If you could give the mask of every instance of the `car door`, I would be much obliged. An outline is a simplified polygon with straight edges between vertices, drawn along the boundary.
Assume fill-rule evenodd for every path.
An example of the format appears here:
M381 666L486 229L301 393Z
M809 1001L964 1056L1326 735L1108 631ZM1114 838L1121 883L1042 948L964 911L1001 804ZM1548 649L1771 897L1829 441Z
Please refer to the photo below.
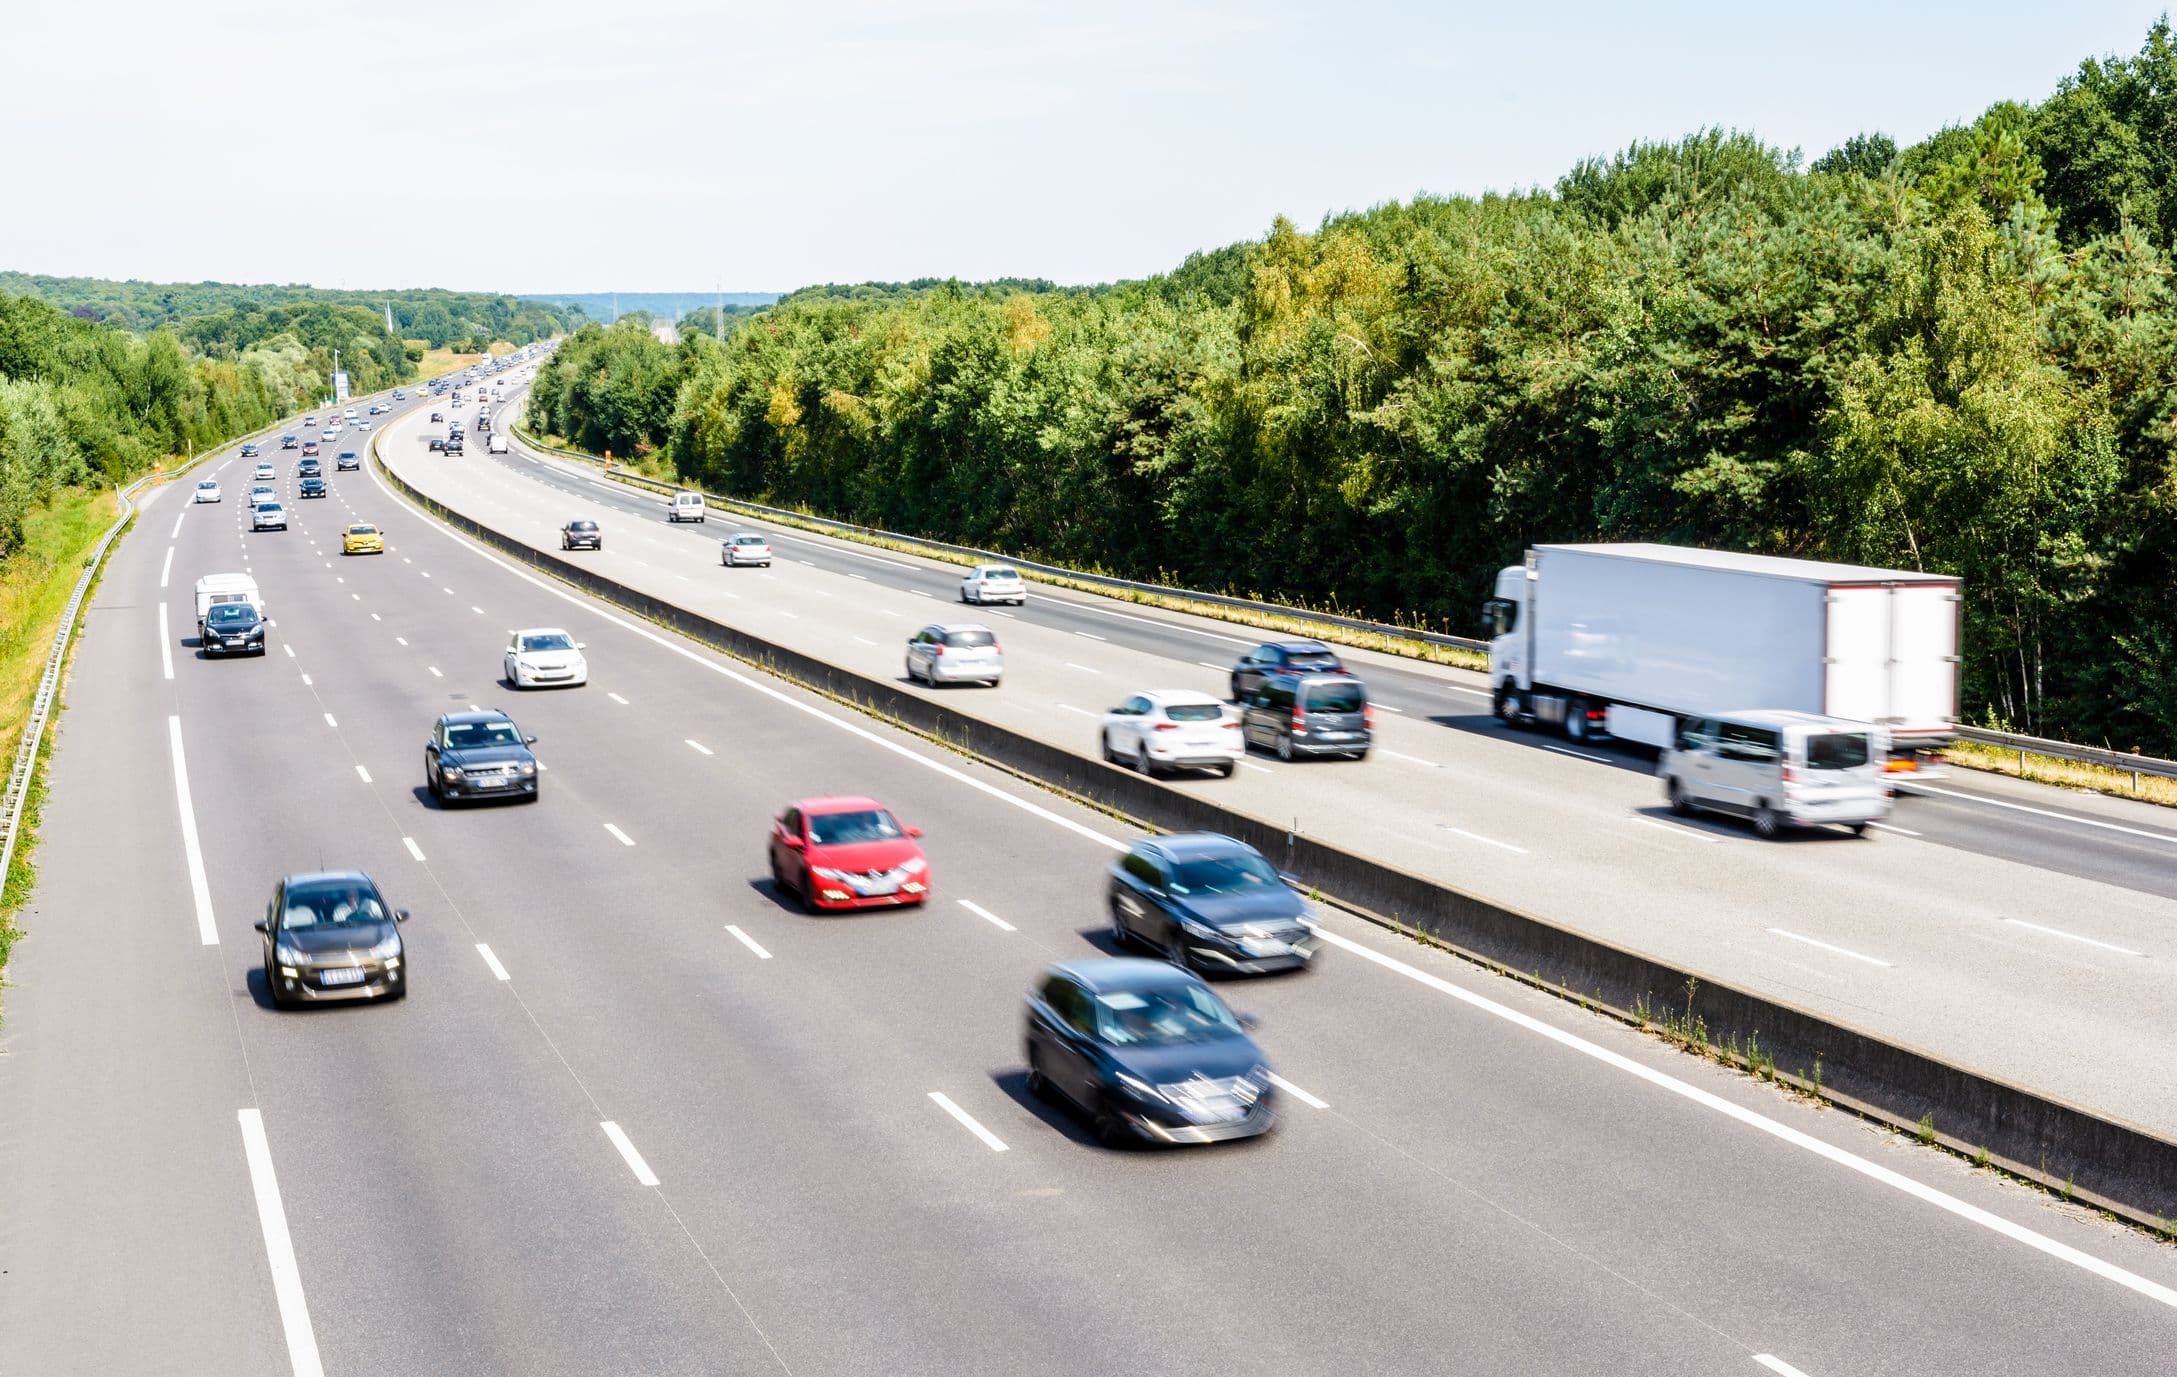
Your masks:
M1122 860L1115 871L1111 900L1114 920L1138 941L1156 941L1156 907L1153 896L1157 873L1153 860L1144 847L1134 846Z
M1087 1108L1094 1104L1094 1013L1088 993L1066 976L1054 976L1045 988L1043 1004L1047 1014L1042 1019L1045 1076L1067 1098Z
M444 722L435 724L425 746L425 765L427 784L436 784L440 773L439 767L444 739Z
M775 821L769 841L773 872L791 878L795 884L805 886L807 882L803 853L788 845L787 838L800 838L807 844L803 832L803 820L797 809L789 808Z
M1121 703L1107 719L1107 739L1111 753L1123 759L1131 758L1137 750L1151 706L1148 699L1142 695L1135 695Z
M910 664L910 676L930 673L929 666L932 659L930 648L934 634L934 627L923 627L910 638L907 648L908 659Z
M1724 722L1720 726L1718 747L1712 769L1716 783L1713 798L1718 805L1745 814L1775 795L1772 781L1777 769L1777 732L1748 724Z
M509 683L513 683L517 676L517 660L519 648L519 634L511 637L503 657L504 676Z
M1235 698L1243 700L1260 684L1262 671L1266 665L1275 663L1275 648L1264 644L1243 654L1233 670L1232 683Z

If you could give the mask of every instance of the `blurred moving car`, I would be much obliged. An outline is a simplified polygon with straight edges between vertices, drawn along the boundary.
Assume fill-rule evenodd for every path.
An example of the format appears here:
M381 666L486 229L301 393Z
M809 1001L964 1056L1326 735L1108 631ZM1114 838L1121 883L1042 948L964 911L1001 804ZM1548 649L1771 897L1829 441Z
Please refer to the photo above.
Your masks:
M1318 948L1307 903L1252 846L1218 833L1173 834L1137 841L1109 871L1108 897L1113 937L1122 945L1138 942L1162 952L1174 966L1251 974L1307 967Z
M602 534L598 523L593 520L577 519L566 522L561 529L561 550L584 548L602 550Z
M360 467L359 459L355 451L343 450L337 455L335 467L336 471L357 471Z
M429 421L433 423L441 423L445 420L443 412L434 410L429 415Z
M253 479L261 481L270 481L276 478L276 471L274 465L268 461L260 461L253 468ZM306 453L311 451L306 449Z
M503 657L504 678L517 689L554 685L578 686L587 684L587 661L580 652L584 647L563 630L556 628L535 628L513 632Z
M288 875L277 884L263 919L253 925L263 936L263 969L273 1004L279 1008L315 1002L402 998L407 993L409 974L404 943L396 925L409 920L408 910L392 908L369 876L357 870Z
M1374 716L1364 683L1345 674L1274 670L1263 674L1241 700L1240 723L1246 743L1273 750L1288 762L1298 756L1342 755L1356 760L1365 759L1372 746Z
M222 491L220 485L216 480L206 479L197 484L194 497L195 503L218 503L222 501Z
M529 748L537 738L523 735L509 716L495 709L446 713L437 720L425 748L426 785L442 804L460 798L518 797L533 802L538 798L537 761Z
M342 554L347 555L370 553L383 554L385 550L383 534L373 523L357 522L346 526L342 538Z
M1344 673L1345 668L1339 655L1333 648L1317 640L1292 640L1261 644L1240 657L1230 670L1230 699L1240 701L1271 671Z
M251 487L248 497L249 504L253 507L264 503L277 501L276 490L270 486L261 484Z
M1129 765L1152 777L1177 769L1214 769L1229 778L1246 749L1239 718L1212 695L1190 690L1162 689L1137 693L1105 713L1100 730L1101 755L1107 762Z
M207 656L234 654L266 654L266 622L254 605L246 601L220 602L208 608L200 630L200 645Z
M297 448L299 442L297 436L293 434L286 434L281 437L280 447L284 450L289 450Z
M1079 1107L1103 1142L1202 1143L1260 1135L1275 1126L1278 1097L1269 1065L1247 1029L1254 1021L1233 1013L1199 977L1160 962L1119 958L1062 963L1048 967L1026 999L1025 1040L1028 1089L1039 1096L1055 1094Z
M1726 713L1687 721L1680 729L1675 746L1665 752L1657 765L1672 812L1683 815L1706 809L1748 818L1761 836L1773 839L1787 827L1844 826L1857 836L1888 816L1892 805L1880 736L1867 724L1791 711L1761 710Z
M995 688L1001 683L1004 667L1002 647L991 628L978 624L934 624L921 628L906 643L905 672L910 681L920 679L932 687L951 682L984 682Z
M721 544L721 563L727 567L750 566L770 567L773 559L773 550L766 537L758 533L740 532L727 537Z
M855 795L805 799L786 808L770 828L767 845L769 868L776 891L797 896L805 907L822 910L889 907L926 902L931 882L927 858L915 841L922 829L901 824L890 811L872 799Z
M241 445L238 457L245 459L256 459L259 454L259 445L255 442L245 442Z
M252 530L277 529L285 532L288 526L287 514L283 505L275 501L256 504L252 514Z
M976 566L963 578L959 591L960 601L977 604L1006 603L1025 605L1025 584L1017 570L1005 565L987 564Z
M306 456L316 455L320 453L320 442L314 438L303 441L301 453ZM255 476L270 478L272 474L265 472L261 472Z

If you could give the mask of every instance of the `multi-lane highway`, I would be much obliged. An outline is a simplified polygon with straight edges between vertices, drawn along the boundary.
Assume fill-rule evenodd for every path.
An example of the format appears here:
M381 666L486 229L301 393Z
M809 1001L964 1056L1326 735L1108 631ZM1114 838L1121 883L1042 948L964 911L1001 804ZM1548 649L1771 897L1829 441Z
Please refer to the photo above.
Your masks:
M1732 823L1671 817L1645 760L1500 727L1478 677L1357 651L1349 659L1379 692L1378 746L1366 762L1290 763L1258 755L1232 778L1175 781L1251 813L1731 983L2164 1133L2177 1133L2177 1068L2163 1052L2177 1034L2166 974L2177 924L2177 834L2164 809L1963 774L1926 785L1870 840L1818 835L1768 843ZM716 545L741 519L669 525L663 501L529 451L449 462L427 453L415 424L389 426L380 451L406 480L460 510L550 550L565 519L592 517L606 528L606 550L569 557L626 583L792 648L901 683L903 640L926 621L977 620L997 628L1007 653L1004 687L936 689L951 706L1094 753L1100 711L1139 688L1174 686L1224 692L1230 659L1259 638L1238 625L1038 587L1023 608L970 608L955 601L959 567L756 522L780 552L772 569L723 569Z
M37 892L13 966L0 1064L0 1370L12 1373L1538 1373L2163 1373L2177 1325L2177 1256L2146 1238L1658 1046L1624 1029L1333 913L1317 970L1225 986L1289 1085L1280 1131L1234 1150L1111 1152L1022 1088L1020 995L1042 965L1105 948L1100 875L1127 834L1114 823L677 641L503 563L402 506L374 474L335 475L329 500L292 502L292 455L277 456L294 528L251 535L236 504L181 507L186 490L161 492L115 555L85 627L51 768ZM272 1011L251 926L282 872L358 865L406 908L413 995L394 1005ZM928 910L815 919L779 903L764 875L763 826L785 800L831 789L873 792L925 830L938 892ZM440 810L421 788L422 738L441 710L503 705L537 738L546 783L536 806ZM191 643L193 579L245 567L259 580L276 624L264 660L204 661ZM590 687L517 697L495 680L508 628L562 624L588 644ZM343 559L337 531L359 517L387 528L388 554Z

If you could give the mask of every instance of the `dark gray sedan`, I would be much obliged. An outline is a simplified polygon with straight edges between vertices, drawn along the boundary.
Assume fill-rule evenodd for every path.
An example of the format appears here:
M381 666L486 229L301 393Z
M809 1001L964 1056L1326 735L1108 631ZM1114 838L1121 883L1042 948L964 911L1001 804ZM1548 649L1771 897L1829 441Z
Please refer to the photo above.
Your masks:
M533 802L538 798L538 766L530 748L537 738L523 735L510 717L496 710L453 712L440 716L425 747L426 784L442 804L458 799L519 798Z
M369 876L358 871L332 871L290 875L280 881L256 929L263 935L263 967L274 1006L281 1008L316 1002L341 1002L406 996L409 979L405 946L397 925L410 917L405 909L392 909Z
M1180 834L1137 841L1109 873L1109 902L1113 935L1120 944L1139 943L1161 953L1179 968L1253 974L1308 967L1318 945L1306 902L1253 847L1220 834Z

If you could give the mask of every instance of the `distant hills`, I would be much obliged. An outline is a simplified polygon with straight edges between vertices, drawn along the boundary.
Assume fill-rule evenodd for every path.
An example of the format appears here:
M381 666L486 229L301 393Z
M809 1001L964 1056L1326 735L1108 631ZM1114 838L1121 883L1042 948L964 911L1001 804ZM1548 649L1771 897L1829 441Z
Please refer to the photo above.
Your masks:
M690 310L715 307L721 298L721 294L713 291L689 292L524 293L520 299L561 306L579 306L590 318L609 323L620 315L642 309L660 320L676 320ZM723 303L729 307L753 308L767 306L778 300L781 294L757 292L728 292L722 294Z

